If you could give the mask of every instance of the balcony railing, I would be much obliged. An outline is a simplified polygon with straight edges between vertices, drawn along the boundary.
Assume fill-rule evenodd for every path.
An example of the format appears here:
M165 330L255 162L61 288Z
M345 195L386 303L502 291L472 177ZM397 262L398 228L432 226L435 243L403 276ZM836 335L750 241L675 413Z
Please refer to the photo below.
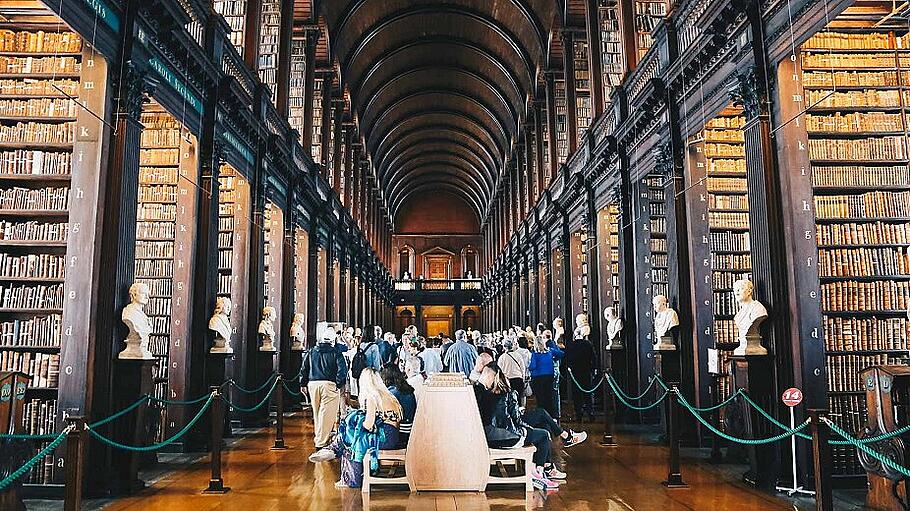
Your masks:
M451 280L399 280L395 282L395 291L481 291L481 279L453 279Z

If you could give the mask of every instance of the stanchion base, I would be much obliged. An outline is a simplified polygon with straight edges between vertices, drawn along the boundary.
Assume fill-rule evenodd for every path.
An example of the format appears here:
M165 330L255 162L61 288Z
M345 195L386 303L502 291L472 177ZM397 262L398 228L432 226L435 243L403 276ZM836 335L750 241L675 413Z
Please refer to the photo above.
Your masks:
M599 443L599 445L606 447L618 447L617 443L612 435L604 435Z
M680 474L670 474L667 480L660 483L664 486L669 489L682 489L689 488L689 485L683 482Z
M274 451L279 450L285 450L289 449L289 447L285 445L283 441L275 441L275 444L269 449Z
M223 480L210 480L209 487L201 492L204 494L224 494L230 491L232 489L223 485Z

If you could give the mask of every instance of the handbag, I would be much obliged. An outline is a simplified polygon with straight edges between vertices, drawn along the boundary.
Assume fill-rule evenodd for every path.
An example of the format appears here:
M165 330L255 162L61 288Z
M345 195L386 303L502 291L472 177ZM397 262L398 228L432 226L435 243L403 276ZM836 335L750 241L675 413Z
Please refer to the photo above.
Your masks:
M517 364L522 365L523 369L523 373L522 377L523 381L523 395L526 397L530 397L534 394L530 384L530 377L528 368L519 362L513 357L511 352L506 354Z

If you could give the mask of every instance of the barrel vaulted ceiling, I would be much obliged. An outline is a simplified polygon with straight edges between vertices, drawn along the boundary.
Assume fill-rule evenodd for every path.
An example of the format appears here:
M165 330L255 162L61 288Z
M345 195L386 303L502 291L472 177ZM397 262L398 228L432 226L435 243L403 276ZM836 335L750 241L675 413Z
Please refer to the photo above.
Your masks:
M320 8L329 32L332 57L340 67L343 85L349 91L353 110L392 218L404 202L415 195L447 190L463 198L481 219L490 202L525 117L527 101L532 96L551 46L551 31L558 9L554 0L322 0Z

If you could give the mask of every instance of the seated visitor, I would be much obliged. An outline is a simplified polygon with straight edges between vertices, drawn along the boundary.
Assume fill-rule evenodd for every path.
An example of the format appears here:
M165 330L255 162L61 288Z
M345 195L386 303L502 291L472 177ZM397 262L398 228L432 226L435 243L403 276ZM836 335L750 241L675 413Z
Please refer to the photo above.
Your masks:
M407 382L414 390L415 397L419 400L423 390L425 381L424 370L422 364L422 359L415 357L407 361L405 368L405 374L407 378Z
M468 378L472 383L476 383L479 379L481 375L483 368L492 362L493 362L493 358L490 354L486 353L480 353L477 358L474 367L468 377Z
M407 381L404 374L395 365L389 364L382 369L380 374L384 383L388 388L389 392L398 400L402 410L402 416L399 426L398 449L406 448L409 438L417 407L416 393L414 388Z
M390 393L377 372L369 368L364 368L359 379L359 399L360 409L354 410L347 414L341 422L331 444L310 456L312 462L326 462L341 456L341 478L336 484L337 488L356 487L362 486L363 460L369 449L382 450L395 449L398 443L399 427L403 413L398 400ZM371 459L376 462L375 456Z
M535 467L531 468L533 484L540 489L558 489L558 484L553 479L563 479L567 476L553 465L551 459L551 435L545 430L531 427L522 420L516 395L511 390L507 380L496 363L489 363L483 370L480 378L474 388L488 446L499 449L533 445L536 449L533 458Z

